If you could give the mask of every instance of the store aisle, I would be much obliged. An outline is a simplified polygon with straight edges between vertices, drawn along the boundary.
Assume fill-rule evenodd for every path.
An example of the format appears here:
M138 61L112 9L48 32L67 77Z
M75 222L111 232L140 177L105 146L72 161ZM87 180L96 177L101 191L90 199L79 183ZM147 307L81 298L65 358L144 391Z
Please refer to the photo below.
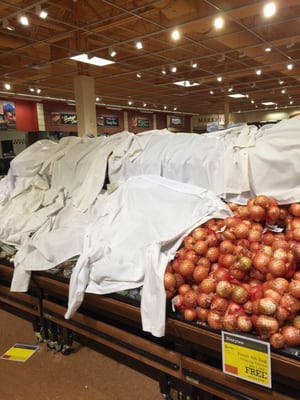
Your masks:
M0 359L0 400L7 400L143 400L161 400L158 382L147 377L134 370L119 363L87 347L75 342L73 353L67 356L48 349L46 343L41 343L38 351L26 362L17 362ZM16 343L37 344L31 323L22 319L3 310L0 310L0 351L1 355Z

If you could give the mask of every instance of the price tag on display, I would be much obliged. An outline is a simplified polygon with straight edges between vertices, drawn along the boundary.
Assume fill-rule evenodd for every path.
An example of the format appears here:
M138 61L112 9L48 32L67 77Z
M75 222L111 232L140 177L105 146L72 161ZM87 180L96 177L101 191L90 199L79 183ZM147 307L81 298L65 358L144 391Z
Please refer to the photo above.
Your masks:
M272 387L271 378L271 367L270 344L266 342L226 332L222 331L222 345L223 367L223 372L230 375L270 388Z

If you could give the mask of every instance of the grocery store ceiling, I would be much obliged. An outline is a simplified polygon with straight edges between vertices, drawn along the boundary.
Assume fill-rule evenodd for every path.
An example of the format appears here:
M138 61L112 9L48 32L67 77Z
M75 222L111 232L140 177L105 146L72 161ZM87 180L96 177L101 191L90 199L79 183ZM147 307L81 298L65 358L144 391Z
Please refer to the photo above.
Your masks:
M43 1L22 0L0 0L0 96L23 95L38 98L74 100L73 79L76 74L88 75L94 78L96 95L100 97L98 103L127 107L130 99L133 103L132 107L162 110L175 110L190 113L207 114L224 112L224 104L228 102L229 112L275 107L262 105L261 102L274 102L280 107L300 106L300 0L279 0L274 2L277 6L276 14L268 18L263 15L265 1L237 0L56 0ZM80 53L87 53L89 58L100 57L116 61L110 65L99 67L68 59ZM224 26L220 29L214 28L214 21L218 16L223 18ZM28 26L21 25L18 18L25 14L30 22ZM174 28L180 32L180 38L175 41L170 37ZM41 19L36 11L47 10L47 19ZM238 99L228 97L231 92L248 96ZM144 47L139 50L134 46L139 39ZM179 81L186 81L185 86L174 85ZM117 53L113 58L109 53L113 48ZM8 82L11 86L10 91L3 88ZM178 72L171 72L171 67L176 67ZM257 69L261 69L261 75L256 74ZM293 69L286 68L290 62Z

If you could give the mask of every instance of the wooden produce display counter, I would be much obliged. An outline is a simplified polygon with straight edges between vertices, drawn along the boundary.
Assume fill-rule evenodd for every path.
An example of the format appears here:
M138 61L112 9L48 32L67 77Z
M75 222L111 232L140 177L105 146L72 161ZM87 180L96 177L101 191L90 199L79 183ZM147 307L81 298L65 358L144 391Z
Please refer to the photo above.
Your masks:
M300 388L300 355L295 351L271 352L272 378L272 390L223 373L222 368L222 345L220 333L192 323L187 323L171 312L167 311L166 334L163 338L156 338L141 329L140 307L135 302L118 295L105 296L86 294L82 306L69 321L64 318L68 297L68 281L48 274L33 272L28 293L14 293L9 290L13 267L6 262L0 262L0 303L37 321L36 327L47 329L47 324L54 324L83 337L90 343L95 343L120 355L122 361L128 364L129 359L145 367L145 371L150 368L154 376L160 383L162 398L168 399L171 387L181 393L180 399L196 400L200 399L211 400L223 399L230 400L242 399L247 400L290 400L299 398Z

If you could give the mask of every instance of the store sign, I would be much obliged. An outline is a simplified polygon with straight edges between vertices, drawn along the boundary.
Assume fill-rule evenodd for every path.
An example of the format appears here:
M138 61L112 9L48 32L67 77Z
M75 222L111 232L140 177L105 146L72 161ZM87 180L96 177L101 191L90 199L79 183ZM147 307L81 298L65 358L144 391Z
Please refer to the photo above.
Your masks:
M142 128L149 128L150 126L150 120L147 118L138 118L134 117L133 119L132 117L132 123L131 123L133 127Z
M272 387L271 380L271 368L270 343L222 331L222 345L223 367L223 372L230 375L270 388Z
M113 116L101 116L97 117L97 126L106 126L115 127L119 126L119 117Z
M74 113L54 112L52 112L51 115L51 124L54 125L76 125L77 123L77 115Z
M16 129L16 118L15 107L14 102L2 101L0 101L0 130Z
M198 121L197 121L199 124L203 124L216 123L221 125L224 124L225 119L224 115L214 114L210 114L212 115L200 115L202 116L198 117Z
M74 125L77 124L77 115L73 113L60 113L60 117L61 123L62 124Z

